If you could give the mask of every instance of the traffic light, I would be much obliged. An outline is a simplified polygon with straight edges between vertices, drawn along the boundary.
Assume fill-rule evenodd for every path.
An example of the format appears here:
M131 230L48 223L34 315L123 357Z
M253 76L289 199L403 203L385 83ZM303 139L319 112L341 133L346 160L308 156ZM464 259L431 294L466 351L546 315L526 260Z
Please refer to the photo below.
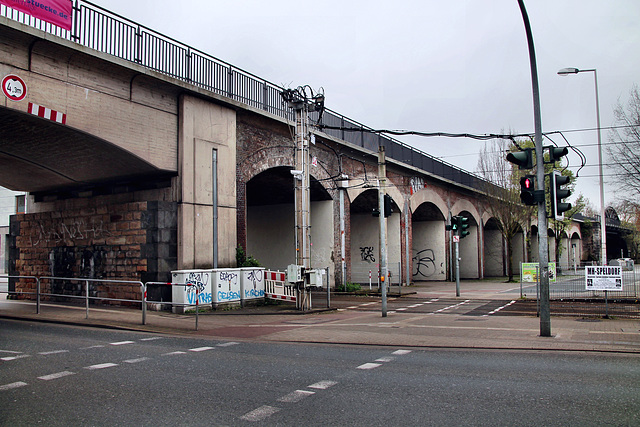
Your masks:
M386 194L385 194L383 198L384 216L385 217L389 217L393 212L393 202L392 197ZM381 216L380 215L379 209L377 207L372 209L372 216L377 217Z
M570 183L570 176L563 176L559 171L554 171L550 176L550 194L551 216L557 220L564 220L564 213L572 208L572 204L563 202L563 200L571 195L571 190L561 187Z
M460 238L464 238L471 233L468 231L469 225L469 218L468 218L464 216L459 216L457 217L458 221L458 233L460 236Z
M518 165L520 170L533 169L533 160L534 148L528 148L521 151L509 153L506 157L506 160L514 164Z
M457 235L458 227L458 217L456 216L452 216L451 219L451 225L447 228L445 229L453 231L454 234Z
M566 147L558 147L548 146L549 154L549 163L553 164L554 163L561 160L561 158L567 155L568 153L568 148Z
M392 197L385 193L383 202L384 208L384 217L389 217L393 212L393 206L392 201L393 203Z
M535 197L535 175L525 175L520 181L521 190L520 197L523 204L530 206L538 204Z

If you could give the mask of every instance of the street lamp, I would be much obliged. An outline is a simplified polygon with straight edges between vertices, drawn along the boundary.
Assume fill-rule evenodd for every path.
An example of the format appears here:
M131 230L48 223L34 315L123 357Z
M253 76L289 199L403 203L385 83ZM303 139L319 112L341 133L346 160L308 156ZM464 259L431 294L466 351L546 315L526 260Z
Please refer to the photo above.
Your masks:
M605 206L604 192L603 169L601 135L599 104L597 73L596 69L580 69L571 67L569 68L564 68L558 71L558 75L564 76L572 74L577 74L583 72L594 72L595 90L596 111L597 123L598 153L599 163L599 174L600 196L600 206L601 250L601 265L607 265L606 236L606 229Z

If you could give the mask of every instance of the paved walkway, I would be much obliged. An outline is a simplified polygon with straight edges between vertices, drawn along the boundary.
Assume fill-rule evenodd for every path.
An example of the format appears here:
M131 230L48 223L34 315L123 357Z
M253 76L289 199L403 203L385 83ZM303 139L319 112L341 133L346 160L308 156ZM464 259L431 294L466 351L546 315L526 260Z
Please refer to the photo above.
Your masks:
M355 297L332 295L332 307L344 307L337 310L321 310L326 304L323 294L315 294L314 301L316 311L309 313L301 313L293 310L291 305L282 304L200 314L198 318L198 331L195 330L196 316L149 311L143 326L141 310L117 308L90 308L88 320L84 308L44 302L39 315L35 313L35 304L27 301L7 301L3 294L0 303L0 318L7 318L136 330L170 334L179 334L240 340L377 345L437 348L472 348L619 352L640 354L640 319L590 319L564 316L551 318L552 337L539 337L540 321L536 316L504 316L499 313L485 316L472 316L459 314L453 309L438 313L389 311L388 317L382 317L378 297L357 297L358 309L347 309ZM455 296L455 283L441 282L429 282L403 289L403 297L389 297L395 303L404 299L423 299L425 305L431 300L442 298L452 299L452 303L479 300L503 300L507 303L519 297L519 284L486 281L474 282L462 281L460 298Z

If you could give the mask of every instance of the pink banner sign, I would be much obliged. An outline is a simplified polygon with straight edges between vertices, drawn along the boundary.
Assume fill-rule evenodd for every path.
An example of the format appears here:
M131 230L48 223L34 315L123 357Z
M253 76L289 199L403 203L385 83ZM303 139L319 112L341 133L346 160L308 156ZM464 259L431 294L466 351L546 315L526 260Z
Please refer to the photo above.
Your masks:
M0 0L0 4L3 4L13 9L20 11L47 22L51 23L69 31L72 25L72 0Z

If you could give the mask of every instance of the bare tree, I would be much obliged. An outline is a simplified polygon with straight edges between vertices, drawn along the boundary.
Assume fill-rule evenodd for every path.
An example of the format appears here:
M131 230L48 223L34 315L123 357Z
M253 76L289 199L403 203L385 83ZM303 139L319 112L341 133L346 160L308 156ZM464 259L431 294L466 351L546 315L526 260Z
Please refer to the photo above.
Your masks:
M510 151L514 151L515 147L508 139L493 139L481 151L478 162L478 173L487 181L494 185L487 185L484 190L487 196L487 207L491 215L495 220L506 244L507 272L509 282L513 280L514 275L513 268L513 239L524 227L529 228L530 223L533 212L533 207L522 205L520 198L520 179L524 174L518 170L513 169L511 163L507 162L505 156ZM528 141L520 146L528 145L532 147L532 142Z
M609 164L613 171L614 181L622 191L625 200L634 201L640 196L640 89L635 84L630 91L630 95L626 107L619 102L614 110L615 124L619 127L612 130L609 135L610 143L607 147L607 152L609 156Z

